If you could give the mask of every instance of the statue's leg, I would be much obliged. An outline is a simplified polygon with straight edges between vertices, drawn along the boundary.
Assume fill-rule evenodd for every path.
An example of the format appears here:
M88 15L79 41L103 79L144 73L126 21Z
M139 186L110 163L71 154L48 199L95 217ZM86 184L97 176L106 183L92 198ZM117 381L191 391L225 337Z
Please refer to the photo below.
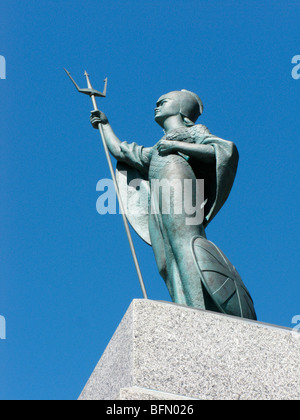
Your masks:
M206 299L205 294L197 266L196 266L191 247L191 241L192 237L199 234L202 231L200 226L186 226L186 215L171 215L162 215L163 222L166 227L166 231L170 248L168 253L168 257L173 263L168 265L171 270L168 274L170 280L173 284L173 289L181 289L184 297L181 301L175 303L181 303L201 309L206 309Z
M182 287L180 275L176 260L174 258L173 252L166 232L162 223L161 215L152 215L149 223L152 246L156 261L158 270L165 282L173 302L178 304L187 305L186 297Z
M191 214L187 214L191 211L191 206L202 205L201 197L195 196L196 192L196 188L191 188L191 183L186 181L191 180L195 183L196 179L191 167L183 160L179 163L166 165L160 173L161 188L153 188L151 192L151 198L152 208L156 210L156 214L151 214L150 219L150 230L151 240L159 269L161 274L165 280L173 300L175 302L202 309L206 309L205 293L201 280L198 269L195 263L191 246L191 241L194 236L205 235L203 227L198 220L198 225L191 224ZM193 218L196 224L197 218Z

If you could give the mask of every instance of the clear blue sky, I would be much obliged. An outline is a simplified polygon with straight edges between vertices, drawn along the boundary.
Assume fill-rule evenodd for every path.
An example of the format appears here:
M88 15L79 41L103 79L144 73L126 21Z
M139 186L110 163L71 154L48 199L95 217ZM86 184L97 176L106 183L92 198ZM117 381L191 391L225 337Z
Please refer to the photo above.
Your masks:
M208 126L212 133L236 143L241 154L237 178L229 200L207 230L208 237L221 248L237 268L252 294L260 321L291 327L292 316L300 314L299 249L299 131L300 81L291 77L293 56L300 54L299 37L300 6L298 1L205 1L201 0L101 1L10 0L2 3L0 21L0 52L7 60L7 80L0 80L1 162L1 240L0 315L6 316L7 340L0 341L0 399L76 399L133 298L142 297L120 215L99 216L96 211L96 183L110 176L98 134L89 125L90 99L76 93L62 69L68 68L80 84L84 85L83 71L87 69L96 88L103 89L103 77L109 77L108 97L99 103L120 138L149 146L157 142L163 133L153 120L154 105L161 93L184 88L197 92L206 106L200 122ZM134 240L150 299L170 300L163 281L158 274L151 249L135 235Z

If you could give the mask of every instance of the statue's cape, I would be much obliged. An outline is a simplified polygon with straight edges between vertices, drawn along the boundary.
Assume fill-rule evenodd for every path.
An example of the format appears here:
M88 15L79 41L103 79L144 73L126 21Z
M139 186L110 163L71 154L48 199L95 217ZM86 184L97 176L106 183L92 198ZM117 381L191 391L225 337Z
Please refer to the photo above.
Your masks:
M148 244L151 245L151 242L149 230L149 216L148 212L150 195L150 184L146 175L142 174L139 170L134 168L126 163L118 162L116 172L116 177L119 189L119 191L126 213L127 218L129 222L138 235ZM133 181L137 180L139 185L138 185Z
M205 209L205 219L204 226L206 227L216 215L225 203L229 195L233 185L237 171L239 156L237 149L234 143L216 137L209 134L203 141L201 144L210 145L214 147L216 160L214 164L204 164L200 162L191 161L191 165L198 179L204 179L205 196L208 200Z
M211 145L214 149L216 158L214 163L206 163L194 158L190 158L189 162L196 175L197 179L204 179L204 184L206 205L204 209L205 219L203 224L205 228L216 215L222 207L227 199L233 185L237 170L239 155L236 147L233 143L214 136L210 133L206 127L202 125L196 125L186 130L188 142L192 136L194 143L207 145ZM118 162L117 166L116 175L119 186L119 190L122 200L126 203L126 214L129 222L140 237L147 243L151 245L149 230L149 219L148 208L150 193L150 187L147 172L139 170L138 166L133 167L125 162ZM131 181L139 179L138 183Z

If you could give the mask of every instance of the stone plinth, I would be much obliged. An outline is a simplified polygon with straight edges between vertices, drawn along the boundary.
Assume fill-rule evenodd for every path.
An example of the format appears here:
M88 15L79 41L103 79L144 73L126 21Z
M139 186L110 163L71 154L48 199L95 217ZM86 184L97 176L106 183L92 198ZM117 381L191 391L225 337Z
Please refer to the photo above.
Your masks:
M300 334L289 329L215 313L176 305L171 303L147 300L134 300L128 310L79 398L81 400L152 400L201 399L228 399L232 400L243 399L300 399L300 369L299 365L300 343Z

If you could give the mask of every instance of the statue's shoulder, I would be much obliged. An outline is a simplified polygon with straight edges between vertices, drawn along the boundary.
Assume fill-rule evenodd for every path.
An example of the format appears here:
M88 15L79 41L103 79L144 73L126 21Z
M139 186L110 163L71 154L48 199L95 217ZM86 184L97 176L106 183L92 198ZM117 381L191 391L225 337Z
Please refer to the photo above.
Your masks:
M171 131L171 132L167 134L165 138L168 140L179 141L181 141L189 143L200 143L204 140L205 136L209 135L210 133L207 127L199 124L200 125L194 125L190 127L180 127Z
M206 136L210 134L210 132L206 126L201 124L197 124L189 128L190 137L192 138L194 143L202 143L204 140Z
M192 126L190 129L194 136L202 136L208 134L210 134L210 132L206 126L202 124L199 124Z

